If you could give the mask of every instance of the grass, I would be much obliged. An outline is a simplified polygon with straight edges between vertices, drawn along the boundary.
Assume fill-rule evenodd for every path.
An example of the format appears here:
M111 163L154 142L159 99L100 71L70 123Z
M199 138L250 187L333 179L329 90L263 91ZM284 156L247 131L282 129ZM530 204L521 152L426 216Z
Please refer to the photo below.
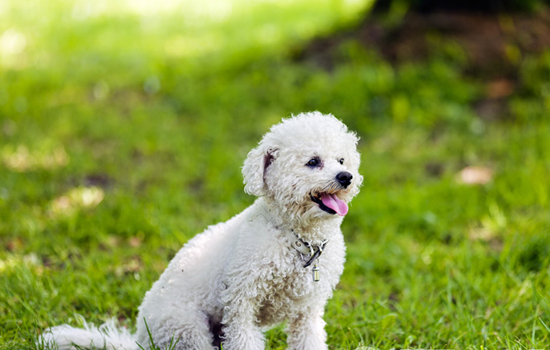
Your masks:
M361 135L363 190L352 204L343 228L348 248L345 272L326 310L328 341L332 349L402 348L515 349L545 348L550 339L550 218L549 213L550 177L550 53L525 58L519 66L521 85L509 99L510 116L489 122L477 115L472 105L485 95L485 81L462 75L465 59L439 54L426 61L393 66L351 40L339 46L337 65L330 73L310 63L292 59L310 38L352 24L366 4L340 1L232 2L220 7L211 2L191 6L167 0L152 8L129 1L116 4L58 1L8 1L0 4L0 313L0 349L32 348L40 330L62 323L78 325L76 313L97 324L113 317L132 329L138 304L180 246L207 226L232 217L254 200L243 193L240 169L245 156L270 126L289 114L312 110L335 114ZM490 183L468 186L455 180L459 171L467 165L489 167L495 172ZM268 349L283 349L286 341L281 326L267 333Z

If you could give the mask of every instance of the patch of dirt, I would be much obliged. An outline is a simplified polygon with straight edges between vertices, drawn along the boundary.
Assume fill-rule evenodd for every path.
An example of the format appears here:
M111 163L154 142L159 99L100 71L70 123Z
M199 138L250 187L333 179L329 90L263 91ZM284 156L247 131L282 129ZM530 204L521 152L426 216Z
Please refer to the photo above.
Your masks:
M486 96L472 107L485 120L504 118L508 115L507 98L515 92L519 85L518 66L527 55L538 54L550 48L550 9L544 9L536 13L500 14L457 12L407 13L398 25L388 25L386 20L379 14L370 14L356 27L329 37L319 38L311 42L296 58L300 61L310 62L330 71L338 62L338 51L341 44L353 40L368 49L376 51L385 59L393 64L426 60L435 55L460 55L466 58L463 67L464 74L486 81ZM451 47L451 52L444 53L446 47Z
M95 186L103 188L107 188L113 183L113 179L110 178L107 174L101 173L93 173L95 174L90 174L84 177L84 185L88 187Z
M546 9L534 14L492 14L457 12L408 13L396 27L384 24L385 20L379 16L373 15L367 16L365 21L355 28L331 37L319 38L313 41L300 55L301 59L315 62L321 66L330 69L336 62L335 52L340 44L351 39L355 40L367 48L376 50L387 60L394 63L415 61L427 59L441 43L454 42L460 46L468 58L468 71L475 73L493 73L500 78L503 74L499 68L515 67L524 55L541 52L550 47L550 10Z

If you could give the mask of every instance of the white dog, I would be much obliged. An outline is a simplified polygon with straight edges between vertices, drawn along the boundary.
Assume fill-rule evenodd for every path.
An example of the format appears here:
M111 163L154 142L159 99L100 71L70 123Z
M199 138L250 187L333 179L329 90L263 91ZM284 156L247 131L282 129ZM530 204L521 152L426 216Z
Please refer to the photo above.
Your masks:
M323 316L325 306L343 271L345 247L340 225L348 210L348 202L358 193L362 178L358 171L360 156L356 149L358 138L333 116L313 112L291 117L272 127L256 148L249 153L242 169L246 192L259 197L254 204L228 221L212 226L192 239L178 252L160 278L146 295L139 309L136 334L132 335L126 330L117 329L112 322L98 328L86 325L86 329L77 329L65 325L52 328L44 333L43 341L57 344L60 349L89 348L94 346L109 349L138 349L136 342L146 349L150 347L149 331L155 344L161 348L176 343L175 349L217 349L221 341L224 350L249 350L264 349L263 330L287 321L288 349L305 350L327 350Z

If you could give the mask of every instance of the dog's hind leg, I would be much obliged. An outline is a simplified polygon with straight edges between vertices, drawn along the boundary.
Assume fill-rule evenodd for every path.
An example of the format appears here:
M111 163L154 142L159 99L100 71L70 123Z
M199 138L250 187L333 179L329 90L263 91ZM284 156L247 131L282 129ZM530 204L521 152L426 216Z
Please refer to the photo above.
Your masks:
M161 314L160 318L147 320L147 326L146 328L144 320L138 320L138 326L137 335L139 344L146 349L151 348L151 339L158 348L163 349L186 350L206 350L219 349L213 345L214 339L211 332L208 318L202 311L192 308L185 308L177 311L173 309ZM147 330L148 326L151 337Z

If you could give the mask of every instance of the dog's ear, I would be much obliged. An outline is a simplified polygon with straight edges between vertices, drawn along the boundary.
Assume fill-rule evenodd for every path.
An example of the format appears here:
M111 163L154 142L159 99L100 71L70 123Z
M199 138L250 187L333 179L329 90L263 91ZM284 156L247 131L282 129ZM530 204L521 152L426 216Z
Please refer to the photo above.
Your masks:
M257 196L261 196L265 195L265 183L264 179L266 171L275 158L277 149L272 147L267 147L261 144L258 147L250 151L243 165L242 172L244 179L245 188L244 189L246 193Z

